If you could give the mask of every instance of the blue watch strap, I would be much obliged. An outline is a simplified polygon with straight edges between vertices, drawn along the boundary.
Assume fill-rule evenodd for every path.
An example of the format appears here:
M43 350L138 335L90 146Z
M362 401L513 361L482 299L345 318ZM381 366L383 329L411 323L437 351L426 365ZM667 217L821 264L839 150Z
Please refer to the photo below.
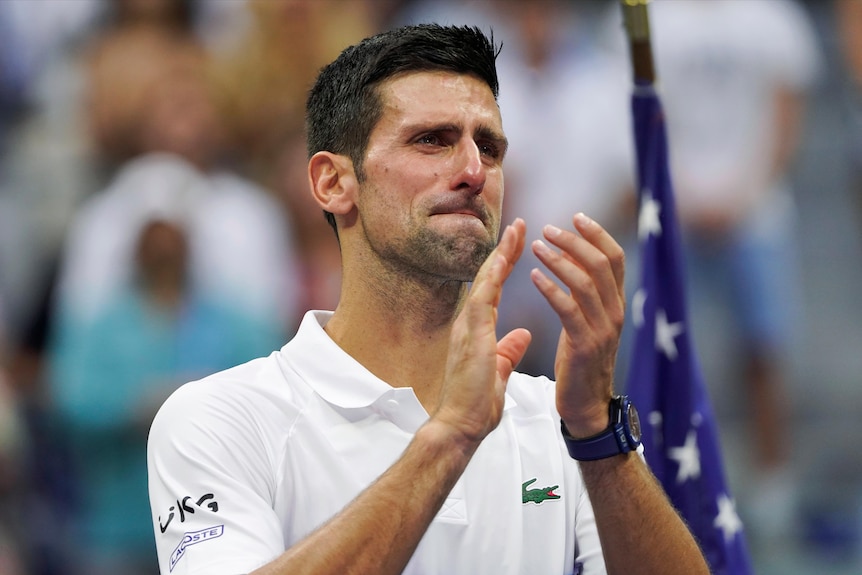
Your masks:
M570 456L574 459L581 461L590 461L602 459L629 452L631 448L626 440L623 425L619 423L610 426L604 431L594 436L582 439L573 439L561 419L561 431Z

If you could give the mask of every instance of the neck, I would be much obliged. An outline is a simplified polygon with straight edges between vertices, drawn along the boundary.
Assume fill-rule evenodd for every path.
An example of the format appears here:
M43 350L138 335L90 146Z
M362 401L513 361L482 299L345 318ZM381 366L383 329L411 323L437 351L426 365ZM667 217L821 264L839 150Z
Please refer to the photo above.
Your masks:
M338 345L378 377L394 387L411 387L427 411L431 414L436 407L447 357L451 328L467 292L467 285L461 282L420 280L391 277L371 283L356 281L345 270L340 301L335 313L326 326L326 331ZM376 277L372 274L362 274L362 278Z

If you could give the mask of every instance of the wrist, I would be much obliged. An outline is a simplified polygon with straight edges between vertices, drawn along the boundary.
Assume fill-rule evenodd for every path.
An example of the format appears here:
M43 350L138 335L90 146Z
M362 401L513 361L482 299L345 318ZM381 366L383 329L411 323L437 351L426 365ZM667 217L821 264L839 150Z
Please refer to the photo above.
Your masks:
M600 402L589 409L582 410L577 413L573 413L561 414L561 419L570 437L577 439L583 439L592 437L605 431L611 423L609 413L608 405L611 399L609 396L605 401Z
M616 396L609 402L607 415L609 422L603 430L589 436L581 437L573 436L567 426L566 421L561 419L561 432L570 456L578 461L593 461L627 453L639 448L641 432L639 418L635 407L627 396Z
M416 433L414 441L420 441L427 450L445 454L449 456L463 457L468 462L482 441L465 434L454 426L432 417Z

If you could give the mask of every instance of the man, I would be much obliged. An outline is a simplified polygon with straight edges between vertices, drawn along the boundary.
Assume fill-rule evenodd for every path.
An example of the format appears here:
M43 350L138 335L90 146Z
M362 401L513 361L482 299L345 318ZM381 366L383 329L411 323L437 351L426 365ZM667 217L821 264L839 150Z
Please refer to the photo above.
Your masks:
M163 407L150 432L151 503L162 572L190 574L399 573L605 573L655 573L708 573L697 546L635 450L632 434L619 444L608 434L616 453L578 464L566 450L588 457L594 445L561 435L561 418L569 437L583 439L608 431L614 360L623 319L623 251L607 233L583 214L573 218L578 233L549 227L532 251L565 287L534 269L533 281L559 315L563 326L557 354L557 384L512 371L530 343L530 333L520 328L497 340L495 326L501 287L524 247L525 225L520 219L505 228L496 247L503 190L502 163L507 144L496 99L495 46L477 29L423 25L380 34L344 51L319 77L308 102L309 177L314 196L336 228L343 259L342 296L335 312L308 312L294 340L274 354L183 387Z

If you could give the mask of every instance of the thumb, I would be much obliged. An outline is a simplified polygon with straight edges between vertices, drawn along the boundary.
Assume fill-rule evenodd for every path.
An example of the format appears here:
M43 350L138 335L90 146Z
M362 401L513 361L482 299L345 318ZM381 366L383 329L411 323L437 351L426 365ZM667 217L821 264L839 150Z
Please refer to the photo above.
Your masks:
M523 357L531 341L531 333L527 330L522 328L518 328L506 334L497 344L497 373L502 381L506 381L514 369Z

